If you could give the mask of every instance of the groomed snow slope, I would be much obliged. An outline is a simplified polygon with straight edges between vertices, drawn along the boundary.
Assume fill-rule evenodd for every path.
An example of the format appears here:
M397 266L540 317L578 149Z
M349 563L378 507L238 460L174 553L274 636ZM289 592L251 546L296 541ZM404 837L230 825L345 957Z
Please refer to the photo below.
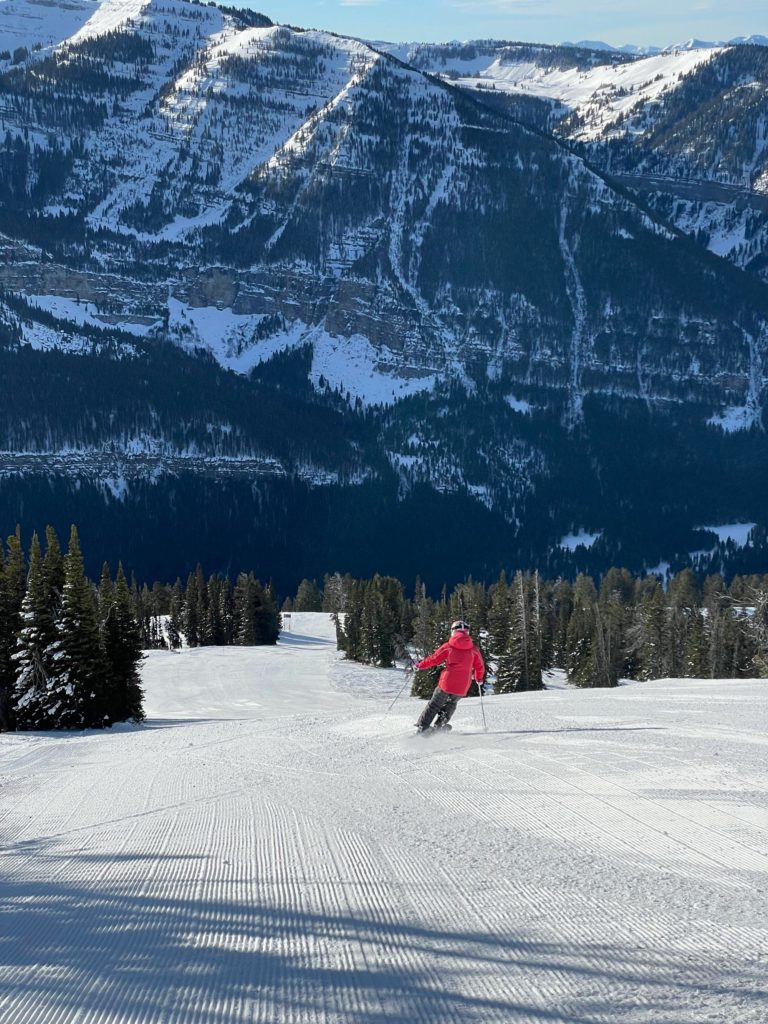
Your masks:
M665 681L602 692L555 691L486 701L489 732L484 734L477 700L459 706L454 734L426 739L410 736L419 704L405 696L385 715L403 675L339 662L326 616L300 617L275 649L208 649L152 654L144 667L150 721L141 727L98 734L0 736L3 853L0 916L0 1019L6 1024L153 1024L464 1022L764 1024L768 1016L767 683Z

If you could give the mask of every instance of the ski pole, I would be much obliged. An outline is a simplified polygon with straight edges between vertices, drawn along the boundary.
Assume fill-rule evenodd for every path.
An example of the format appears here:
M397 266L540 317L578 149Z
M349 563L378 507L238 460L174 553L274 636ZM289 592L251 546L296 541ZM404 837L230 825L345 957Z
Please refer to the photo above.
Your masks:
M408 684L412 679L414 669L413 668L413 662L405 667L405 681L386 711L385 716L390 712Z
M483 683L476 680L476 685L477 683L480 699L480 703L483 721L484 731L487 732L488 730L484 708L483 695Z

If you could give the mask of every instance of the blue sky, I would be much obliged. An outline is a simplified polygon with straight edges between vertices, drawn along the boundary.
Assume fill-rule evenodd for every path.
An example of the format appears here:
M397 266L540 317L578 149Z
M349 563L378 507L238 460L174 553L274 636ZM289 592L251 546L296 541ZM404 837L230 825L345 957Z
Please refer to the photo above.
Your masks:
M768 35L768 0L239 0L243 5L264 12L274 20L309 27L325 28L345 34L395 41L408 40L446 41L453 39L488 38L549 42L598 38L612 44L667 45L693 37L718 40L755 33Z

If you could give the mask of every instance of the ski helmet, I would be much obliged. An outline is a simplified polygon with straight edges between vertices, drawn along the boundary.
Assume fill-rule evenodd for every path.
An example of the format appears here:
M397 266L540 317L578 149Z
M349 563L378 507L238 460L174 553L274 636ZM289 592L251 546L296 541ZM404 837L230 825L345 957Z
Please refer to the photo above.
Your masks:
M460 619L455 621L451 625L451 631L462 631L469 632L469 626L464 620Z

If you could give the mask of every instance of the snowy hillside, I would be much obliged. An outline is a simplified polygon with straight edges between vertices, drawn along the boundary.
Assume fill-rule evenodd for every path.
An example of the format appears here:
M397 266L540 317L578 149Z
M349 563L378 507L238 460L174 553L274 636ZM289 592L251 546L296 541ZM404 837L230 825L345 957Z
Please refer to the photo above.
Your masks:
M145 726L102 734L0 736L3 860L0 1014L4 1023L203 1024L384 1024L511 1024L763 1024L765 1020L768 935L768 805L764 776L768 687L765 681L661 681L608 691L550 692L486 699L487 733L478 700L460 705L453 734L424 740L411 734L419 703L405 696L387 713L403 675L339 662L327 616L298 615L275 649L205 649L150 655L144 669L149 718Z
M549 48L511 46L468 61L461 57L437 62L432 70L449 80L456 80L463 86L531 96L551 101L572 115L578 127L570 134L573 138L585 141L605 137L631 109L658 99L663 92L675 88L681 78L716 55L719 49L672 50L633 60L614 61L608 58L617 51L610 51L603 57L592 54L590 67L581 62L557 61Z
M0 51L21 48L36 52L45 52L78 32L101 8L100 0L28 0L0 0Z

